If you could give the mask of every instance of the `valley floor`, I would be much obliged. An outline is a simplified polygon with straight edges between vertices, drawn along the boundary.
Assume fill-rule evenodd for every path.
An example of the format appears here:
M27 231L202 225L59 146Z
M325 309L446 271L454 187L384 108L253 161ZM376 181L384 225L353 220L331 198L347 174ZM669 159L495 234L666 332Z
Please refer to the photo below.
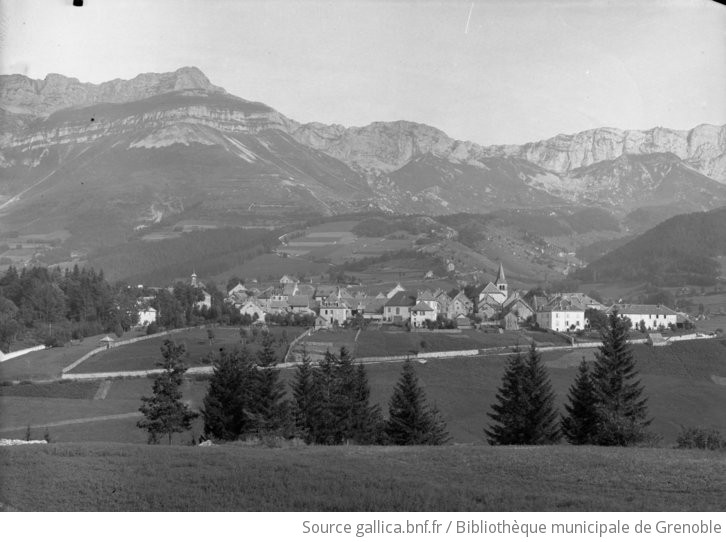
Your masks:
M208 447L89 443L15 446L0 448L0 503L8 509L43 511L446 511L722 511L726 500L726 455L722 452L638 448L632 449L564 446L528 447L445 446L441 447L306 447L272 448L241 443Z

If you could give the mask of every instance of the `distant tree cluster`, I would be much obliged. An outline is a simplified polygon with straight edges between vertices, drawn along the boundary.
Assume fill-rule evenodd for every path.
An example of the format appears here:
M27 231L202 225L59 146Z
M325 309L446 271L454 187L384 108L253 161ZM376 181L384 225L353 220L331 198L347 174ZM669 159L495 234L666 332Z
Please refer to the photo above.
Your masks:
M558 421L552 388L539 354L533 343L526 357L518 349L510 359L490 415L494 424L485 430L489 443L498 445L517 444L545 444L558 442L562 434L569 443L578 445L589 444L608 446L630 446L646 440L649 436L646 430L651 421L647 414L647 401L642 384L638 381L634 358L628 344L628 322L613 312L609 317L602 331L602 345L596 354L592 369L583 358L576 378L569 392L565 415Z
M120 336L137 322L136 294L123 283L111 284L105 280L103 271L76 267L62 273L58 268L26 267L19 271L11 266L0 279L0 349L7 350L15 341L44 342L52 336L57 344L104 332L114 332Z

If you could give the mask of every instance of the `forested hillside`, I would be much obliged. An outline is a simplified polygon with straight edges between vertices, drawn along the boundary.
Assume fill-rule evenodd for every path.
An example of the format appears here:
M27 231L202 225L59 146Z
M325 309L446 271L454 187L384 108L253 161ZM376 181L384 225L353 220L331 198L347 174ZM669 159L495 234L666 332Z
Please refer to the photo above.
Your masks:
M720 273L720 264L714 257L726 255L726 206L709 212L694 213L676 216L664 222L592 263L578 273L577 278L599 282L634 281L645 281L662 286L669 286L685 284L710 285L715 283Z

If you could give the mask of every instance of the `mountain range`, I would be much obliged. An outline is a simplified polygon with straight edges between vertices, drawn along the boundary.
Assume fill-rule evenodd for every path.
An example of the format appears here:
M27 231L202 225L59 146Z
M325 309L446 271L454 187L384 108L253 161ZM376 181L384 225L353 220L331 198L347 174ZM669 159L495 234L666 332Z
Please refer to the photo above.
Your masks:
M232 215L253 224L271 224L298 216L332 215L370 210L431 214L572 206L600 207L620 218L639 213L664 219L682 212L703 211L726 205L726 126L701 125L687 131L659 128L643 131L602 128L520 145L482 146L472 142L455 140L436 128L408 121L376 122L363 127L298 123L267 105L239 98L212 84L198 68L182 68L172 73L139 75L133 79L91 84L53 73L38 81L19 75L0 75L0 229L29 233L68 232L75 246L89 248L125 241L133 232L182 215L203 218Z

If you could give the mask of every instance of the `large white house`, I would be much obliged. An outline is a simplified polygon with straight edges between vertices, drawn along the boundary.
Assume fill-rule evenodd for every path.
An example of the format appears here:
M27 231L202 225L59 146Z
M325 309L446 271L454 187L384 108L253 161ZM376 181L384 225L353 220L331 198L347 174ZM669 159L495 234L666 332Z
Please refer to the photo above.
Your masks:
M549 329L560 332L583 330L586 324L585 317L585 309L583 306L558 298L539 309L536 313L536 320L538 325L542 328Z
M634 327L638 327L643 321L647 330L656 330L661 327L666 328L671 325L676 325L677 319L677 312L663 305L627 304L616 304L608 309L608 314L616 310L620 317L628 317Z

